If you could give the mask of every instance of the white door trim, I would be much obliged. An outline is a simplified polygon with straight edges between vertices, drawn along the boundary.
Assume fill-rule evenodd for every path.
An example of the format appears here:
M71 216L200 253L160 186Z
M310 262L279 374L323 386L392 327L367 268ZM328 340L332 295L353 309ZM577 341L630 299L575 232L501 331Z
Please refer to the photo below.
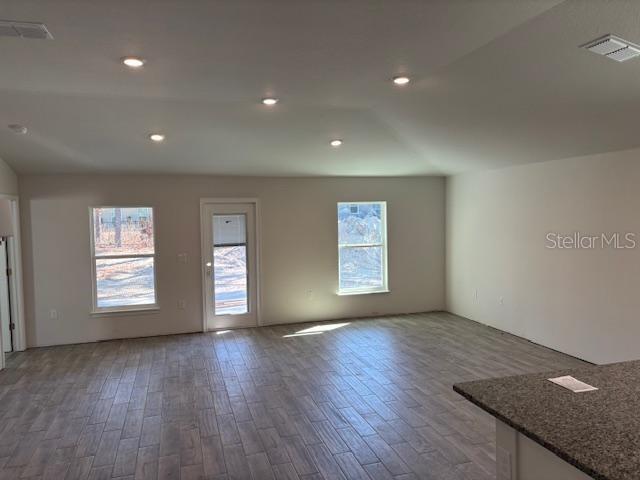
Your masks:
M207 247L205 244L205 233L202 227L205 223L205 217L204 210L206 205L215 204L236 203L253 204L255 213L255 223L256 279L257 279L256 286L256 318L258 326L262 326L261 313L261 306L262 302L261 293L261 260L262 256L261 247L261 217L260 202L258 198L242 198L215 197L211 198L200 198L200 205L201 248L200 257L201 281L202 303L202 332L207 332L207 325L206 286L206 270L204 264L203 253Z
M26 336L24 314L23 273L22 266L21 240L20 223L19 197L15 195L0 194L0 199L11 200L13 229L14 233L13 240L13 247L10 251L8 267L12 269L12 274L9 280L9 287L12 300L11 305L11 312L12 320L15 325L13 340L13 347L14 351L22 351L26 350ZM5 364L4 352L0 357L0 368L4 368Z

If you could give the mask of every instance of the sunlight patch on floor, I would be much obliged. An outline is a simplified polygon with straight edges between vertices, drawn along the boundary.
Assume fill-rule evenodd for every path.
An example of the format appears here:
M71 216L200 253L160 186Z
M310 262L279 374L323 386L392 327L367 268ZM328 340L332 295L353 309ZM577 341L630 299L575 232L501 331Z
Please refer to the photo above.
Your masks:
M321 334L324 332L307 332L303 333L299 332L292 334L284 335L283 338L287 338L294 337L302 336L315 335Z
M335 324L329 324L319 325L300 330L293 334L284 335L283 338L287 338L301 336L321 334L325 332L330 331L349 325L351 323L339 323Z

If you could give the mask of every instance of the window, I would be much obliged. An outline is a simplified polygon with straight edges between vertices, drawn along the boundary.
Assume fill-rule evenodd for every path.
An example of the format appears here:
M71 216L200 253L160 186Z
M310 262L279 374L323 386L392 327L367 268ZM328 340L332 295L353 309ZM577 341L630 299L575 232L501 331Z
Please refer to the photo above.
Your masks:
M215 315L236 315L248 313L249 309L247 281L248 274L247 263L247 230L246 226L247 220L245 214L213 214L214 291Z
M155 308L157 304L155 282L155 248L153 210L151 207L99 207L91 209L92 239L93 307L95 312L123 311Z
M387 278L386 214L386 202L354 202L350 203L338 203L337 209L338 217L339 273L339 294L352 294L384 292L388 291Z

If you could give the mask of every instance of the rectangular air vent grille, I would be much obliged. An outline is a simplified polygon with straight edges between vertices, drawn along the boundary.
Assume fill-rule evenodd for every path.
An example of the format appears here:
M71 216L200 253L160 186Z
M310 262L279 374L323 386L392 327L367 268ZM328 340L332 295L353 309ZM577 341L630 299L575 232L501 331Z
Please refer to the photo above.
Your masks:
M589 47L587 47L589 51L602 55L607 55L616 51L626 48L627 44L624 43L613 38L608 38Z
M6 20L0 20L0 37L28 38L29 39L53 39L53 37L44 24L33 22L25 22Z
M640 55L640 47L619 37L612 35L606 35L584 45L582 47L594 53L605 56L611 59L619 62L623 62Z
M609 54L607 56L612 59L621 62L625 61L640 55L640 49L631 46L627 46L627 47L616 51Z

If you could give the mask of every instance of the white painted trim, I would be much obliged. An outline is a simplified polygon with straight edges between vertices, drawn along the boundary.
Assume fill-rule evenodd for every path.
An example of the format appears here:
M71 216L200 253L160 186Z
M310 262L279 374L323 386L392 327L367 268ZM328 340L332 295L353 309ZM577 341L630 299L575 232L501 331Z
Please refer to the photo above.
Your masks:
M92 317L121 315L126 315L156 313L160 311L160 307L156 304L143 304L142 306L134 305L119 307L106 307L102 309L95 311L91 311L90 314Z
M204 254L206 246L204 227L205 222L204 215L204 208L205 204L201 198L200 203L200 226L201 248L198 266L201 271L201 280L202 322L202 331L203 333L207 332L207 318L206 295L207 295L206 288L206 270L204 267Z
M22 249L19 202L18 197L14 197L13 209L14 231L13 254L10 258L11 268L14 268L14 279L12 283L12 287L15 301L14 320L15 325L14 336L15 343L14 348L15 351L23 351L27 349L26 332L26 325L24 301L23 280Z
M248 203L259 204L259 198L241 197L234 198L216 197L208 197L206 198L201 198L200 201L201 208L204 204L227 203Z
M258 327L263 326L261 315L262 295L261 283L261 270L262 248L261 234L262 232L262 218L261 214L260 203L258 199L255 199L254 205L255 217L255 240L256 244L255 248L256 256L256 263L255 267L256 269L256 295L257 307L256 318Z
M246 197L233 198L219 197L200 198L200 214L201 246L200 258L202 303L202 332L207 332L206 291L206 271L204 267L204 261L203 254L206 248L205 233L203 227L205 222L204 213L204 207L209 204L241 203L254 205L255 222L256 282L256 322L258 327L263 326L261 311L262 303L262 295L261 286L262 282L261 275L262 243L261 239L262 223L262 218L260 206L260 199L255 197L248 198Z
M155 206L151 205L136 205L127 204L123 205L101 205L88 207L89 219L89 227L92 294L90 316L101 316L103 317L145 311L158 311L160 308L160 302L158 296L158 268L157 229L157 215ZM152 212L154 249L154 254L128 255L106 255L96 256L95 252L94 235L94 221L93 210L97 208L151 208ZM141 257L153 258L154 282L154 291L155 303L151 304L134 305L113 307L97 307L97 293L96 260L100 259L133 258L143 258Z
M13 247L10 251L9 260L9 267L13 270L13 275L9 278L10 294L12 297L11 313L12 319L15 325L14 334L14 343L13 347L14 351L22 351L26 350L26 333L24 307L23 274L22 261L22 253L19 204L19 197L15 195L0 194L0 199L6 199L11 201L13 228L14 232L13 241ZM1 357L1 368L4 368L4 353Z
M341 205L377 204L381 205L381 218L384 228L382 232L382 238L380 243L362 244L341 244L337 238L338 250L338 289L336 293L339 296L360 295L365 294L390 293L388 270L388 235L387 212L387 201L359 201L355 202L341 201L337 203L337 208ZM343 248L348 248L369 247L367 246L383 247L383 256L382 260L383 272L383 286L369 289L340 289L341 280L340 261L340 250ZM339 231L337 235L339 238Z
M361 295L378 294L391 293L390 289L382 289L374 290L370 289L368 290L345 290L336 292L338 296L348 296Z

